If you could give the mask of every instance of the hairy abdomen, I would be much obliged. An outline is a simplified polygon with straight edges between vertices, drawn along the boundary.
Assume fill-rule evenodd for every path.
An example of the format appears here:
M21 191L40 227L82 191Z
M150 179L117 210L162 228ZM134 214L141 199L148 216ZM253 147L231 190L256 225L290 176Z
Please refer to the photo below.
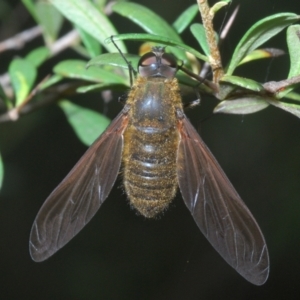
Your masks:
M125 189L130 201L131 205L139 211L143 215L149 218L153 217L167 208L169 204L175 196L178 184L176 169L176 161L179 138L177 127L177 122L174 102L172 102L172 95L177 96L176 91L171 91L171 81L168 81L169 85L166 85L165 79L157 78L143 85L135 87L129 96L128 102L131 106L129 113L129 124L124 134L124 143L123 160L124 170L123 172Z

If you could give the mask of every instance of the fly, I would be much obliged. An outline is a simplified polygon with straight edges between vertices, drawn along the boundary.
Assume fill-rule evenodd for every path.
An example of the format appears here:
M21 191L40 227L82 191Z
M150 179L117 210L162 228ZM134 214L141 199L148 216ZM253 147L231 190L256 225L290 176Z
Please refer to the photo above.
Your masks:
M66 177L48 197L38 213L32 228L30 238L30 253L33 260L38 262L47 259L72 239L93 217L109 194L114 184L121 166L123 170L123 183L131 205L142 215L151 219L166 210L173 199L179 186L182 197L200 230L228 264L250 282L257 285L263 284L267 279L269 271L269 260L266 242L256 221L228 179L216 160L184 113L178 82L175 77L177 69L176 61L171 55L165 54L163 47L155 47L141 58L138 65L139 75L130 91L124 108L105 131L91 146Z

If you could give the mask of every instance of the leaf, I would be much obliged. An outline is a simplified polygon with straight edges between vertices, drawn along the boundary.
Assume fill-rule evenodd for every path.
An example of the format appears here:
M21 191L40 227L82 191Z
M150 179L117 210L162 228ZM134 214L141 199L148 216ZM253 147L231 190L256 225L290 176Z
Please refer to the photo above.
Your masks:
M209 46L207 42L205 30L202 24L197 23L190 25L190 29L192 33L198 42L204 52L206 56L208 56L210 55L210 51ZM218 40L218 36L215 32L216 38L216 40Z
M81 39L91 58L101 54L101 48L99 42L93 37L84 30L81 28L77 26L77 29L81 38Z
M33 0L22 0L22 2L27 9L31 15L36 21L38 24L38 19L36 14L35 5Z
M263 19L254 24L246 33L242 38L235 49L226 74L231 75L234 71L243 58L257 48L277 34L281 31L286 27L299 20L299 16L295 14L291 13L279 13L281 14L276 14Z
M180 37L173 27L171 26L163 19L155 13L146 7L136 3L130 2L118 2L112 6L112 10L117 13L129 19L136 24L142 28L147 32L151 34L163 36L170 38L172 40L182 43L182 41ZM178 49L173 49L174 55L179 59L186 61L186 57L184 52Z
M269 102L266 102L265 97L260 96L256 95L249 95L249 97L244 97L240 99L227 100L223 101L220 103L215 107L213 112L216 113L239 114L249 114L257 112L269 106Z
M182 33L191 22L199 11L198 6L199 5L195 4L193 5L192 5L183 12L182 13L175 21L173 24L173 26L177 33Z
M291 92L289 93L286 95L285 94L285 98L286 98L296 101L300 103L300 95L299 93Z
M66 77L98 82L115 83L126 84L126 80L122 76L118 75L110 70L106 70L102 68L92 67L88 69L86 67L86 62L81 60L67 60L61 62L54 67L54 72L62 76Z
M80 87L76 89L76 92L81 93L85 93L93 91L100 91L110 89L110 90L114 89L118 86L117 84L115 85L111 83L101 83L97 84L94 84Z
M1 189L3 181L4 173L4 169L1 155L0 153L0 189Z
M110 65L119 67L124 69L128 69L128 65L122 56L118 53L106 53L93 58L87 63L86 67L88 68L91 66L95 66ZM137 65L140 59L141 58L137 55L127 54L125 53L123 54L126 58L131 64L135 70L137 69Z
M50 52L48 48L44 47L38 47L30 52L25 58L33 64L36 68L40 66L46 59L50 57Z
M55 84L63 79L63 77L59 75L55 74L53 75L40 85L39 90L43 90Z
M300 40L300 25L292 25L294 26L290 26L287 30L287 43L289 51L290 63L290 68L288 76L288 78L291 78L300 74L300 62L299 58ZM283 97L294 89L296 87L291 87L286 89L279 94L278 97L281 98Z
M110 120L105 116L90 109L86 108L76 105L71 102L67 100L59 101L59 105L64 112L69 122L77 136L81 141L83 143L88 146L92 144L103 132L109 124Z
M43 30L43 34L48 45L52 45L55 41L57 38L59 31L61 28L63 22L63 18L61 14L55 7L48 2L46 1L37 1L36 5L35 6L35 14L38 21Z
M221 79L220 81L230 83L236 86L238 86L251 91L260 92L264 91L264 87L259 83L251 79L234 76L224 75Z
M130 40L147 41L157 43L164 45L176 47L184 50L191 53L192 54L198 58L205 61L208 61L208 58L194 49L184 44L177 41L172 40L166 37L150 34L140 34L133 33L129 34L121 34L114 37L114 41L123 40ZM109 42L108 38L106 42ZM184 62L186 61L185 59Z
M63 0L65 1L57 0L49 0L65 17L75 24L80 27L92 36L97 40L110 52L114 52L115 48L114 45L108 45L103 41L109 36L116 35L117 31L105 14L96 9L90 1L86 0ZM127 52L125 47L122 42L119 46L122 52Z
M244 59L238 64L241 65L248 62L260 59L270 58L273 57L277 57L285 54L285 52L283 50L274 48L265 48L263 49L257 49L253 51L246 56L245 55Z
M274 99L270 99L272 100L267 101L272 105L288 112L294 115L299 118L300 118L300 105L287 103L283 102Z
M9 73L11 81L15 94L16 101L15 105L18 106L25 100L32 88L36 78L37 74L36 68L34 66L30 61L21 58L17 58L12 61L9 66Z

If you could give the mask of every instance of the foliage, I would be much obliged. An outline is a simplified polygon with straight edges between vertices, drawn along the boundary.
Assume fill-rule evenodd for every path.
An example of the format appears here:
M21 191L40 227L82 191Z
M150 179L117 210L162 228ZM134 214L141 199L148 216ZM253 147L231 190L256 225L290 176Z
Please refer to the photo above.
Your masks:
M95 2L88 0L51 0L47 2L39 0L21 0L42 30L45 43L30 52L23 58L16 58L11 61L8 72L10 81L7 86L0 86L0 95L4 108L0 117L1 122L18 120L18 118L38 107L43 106L43 95L51 93L50 102L63 101L58 104L65 113L78 138L88 146L104 130L109 122L100 113L79 107L66 99L65 93L68 89L68 95L107 90L117 87L129 88L128 66L111 42L111 36L135 69L139 58L139 54L128 54L123 40L135 40L150 43L155 43L168 46L167 50L176 56L181 66L182 62L190 73L198 69L199 60L206 64L212 63L216 56L207 38L207 28L199 23L192 23L199 7L195 4L185 11L170 25L149 8L133 2L119 1L108 7L104 1ZM278 107L300 117L300 96L293 91L300 83L299 37L300 27L292 24L300 20L298 15L291 13L279 13L257 21L243 36L233 52L228 66L223 69L220 77L210 80L197 76L193 79L186 74L181 72L179 79L182 84L196 87L201 91L215 96L220 102L214 109L214 113L247 114L257 112L271 105ZM278 56L283 53L277 49L261 49L262 45L286 28L288 49L291 62L288 78L278 82L257 83L253 78L242 78L233 74L241 64L250 63L255 60ZM66 50L66 48L72 48L80 54L83 60L63 60L53 67L53 74L40 82L37 81L40 66L44 64L59 52ZM145 33L119 34L109 17L110 10L126 18L140 27ZM185 44L180 35L188 27L199 45L199 49L195 49ZM60 35L64 20L68 20L73 28L68 34ZM229 1L221 1L213 6L211 10L212 15L220 10ZM0 185L3 177L2 160L0 162ZM216 45L220 38L215 32L214 38ZM13 89L13 96L8 93L9 87ZM284 97L293 102L281 101ZM92 126L93 122L98 126Z

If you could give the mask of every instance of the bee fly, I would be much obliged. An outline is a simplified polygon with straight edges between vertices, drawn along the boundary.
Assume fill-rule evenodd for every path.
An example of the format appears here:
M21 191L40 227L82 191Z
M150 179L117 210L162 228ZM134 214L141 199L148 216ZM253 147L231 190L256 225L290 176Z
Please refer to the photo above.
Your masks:
M269 260L266 242L260 229L251 213L239 196L210 151L200 137L183 112L183 107L178 83L175 77L177 69L176 61L171 55L165 54L163 47L154 47L152 51L141 57L138 66L139 75L130 91L124 108L100 137L96 140L66 177L48 197L38 213L32 228L30 238L30 251L32 259L37 262L45 260L66 244L90 221L109 194L116 180L121 164L123 165L123 177L125 190L132 206L142 215L151 219L166 209L174 197L179 186L184 201L200 230L219 253L236 271L253 284L260 285L267 280L269 269Z

